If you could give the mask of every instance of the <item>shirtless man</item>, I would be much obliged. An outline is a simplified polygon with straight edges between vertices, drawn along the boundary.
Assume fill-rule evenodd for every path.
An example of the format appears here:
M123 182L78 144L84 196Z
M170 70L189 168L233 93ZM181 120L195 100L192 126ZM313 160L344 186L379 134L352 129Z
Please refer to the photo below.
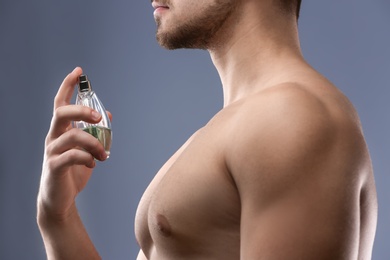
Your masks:
M269 260L284 259L370 259L375 235L377 212L375 185L370 158L357 114L350 102L338 89L306 63L301 54L297 30L297 11L300 3L289 0L154 0L154 16L158 25L157 38L160 44L168 49L185 48L207 49L220 75L223 87L224 107L201 129L194 134L163 166L149 186L140 202L136 217L135 228L137 240L141 248L137 259L264 259ZM41 185L38 197L38 221L49 259L99 259L99 255L88 236L77 212L74 199L86 184L95 165L93 158L105 160L104 148L91 135L70 127L71 120L98 122L101 118L86 107L77 107L69 103L81 69L77 68L65 78L55 99L53 120L47 137Z

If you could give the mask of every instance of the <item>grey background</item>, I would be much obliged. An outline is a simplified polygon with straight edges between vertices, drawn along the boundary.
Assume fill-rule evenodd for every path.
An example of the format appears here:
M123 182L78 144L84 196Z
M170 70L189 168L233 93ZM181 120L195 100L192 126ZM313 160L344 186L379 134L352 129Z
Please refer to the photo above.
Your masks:
M118 0L18 1L0 0L0 118L2 125L0 131L0 259L45 259L44 249L35 221L36 212L35 203L41 168L44 140L51 119L53 98L64 76L76 66L82 66L91 79L94 88L105 105L114 115L113 125L114 137L112 156L107 162L99 164L90 183L78 199L78 204L86 226L96 246L104 259L134 259L138 252L133 227L135 210L143 191L161 165L193 132L204 124L222 105L222 93L219 79L206 51L181 50L172 52L161 49L154 40L155 28L150 1ZM390 53L390 0L325 0L303 0L300 28L303 52L308 61L338 86L352 101L360 114L375 169L379 202L379 219L373 259L390 259L390 210L389 195L390 115L389 89Z

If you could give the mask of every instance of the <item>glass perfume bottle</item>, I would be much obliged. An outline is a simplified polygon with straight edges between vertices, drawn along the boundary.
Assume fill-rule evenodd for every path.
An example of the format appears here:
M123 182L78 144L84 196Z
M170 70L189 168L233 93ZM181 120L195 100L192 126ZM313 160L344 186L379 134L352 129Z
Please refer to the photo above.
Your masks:
M79 128L89 133L99 140L103 146L109 158L110 155L110 151L112 140L112 136L111 123L109 118L103 105L99 99L96 94L92 89L91 84L86 75L81 75L79 78L79 82L78 93L76 99L76 105L81 105L86 106L92 108L101 114L102 118L100 122L96 124L92 124L82 121L74 121L74 127Z

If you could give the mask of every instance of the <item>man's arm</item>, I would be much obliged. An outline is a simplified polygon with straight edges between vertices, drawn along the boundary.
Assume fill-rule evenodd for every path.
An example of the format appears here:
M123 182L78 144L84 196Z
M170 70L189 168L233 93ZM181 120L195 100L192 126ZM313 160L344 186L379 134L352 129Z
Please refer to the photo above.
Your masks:
M284 88L264 94L263 98L248 105L246 112L239 116L231 133L232 139L226 158L227 164L237 185L242 204L241 225L241 259L357 259L359 240L359 205L360 179L357 173L367 168L360 163L364 155L360 132L351 119L331 110L318 99L305 91L292 85L291 89Z
M73 213L69 215L66 219L59 220L48 216L40 210L38 217L38 223L44 243L48 259L101 259L88 235L74 205Z
M82 72L81 68L77 68L65 78L55 98L53 118L45 143L45 149L41 179L37 202L37 220L44 242L48 259L100 259L100 258L87 233L78 214L74 199L87 183L95 166L94 158L104 161L107 157L103 147L98 140L91 135L79 129L73 129L70 122L82 120L91 123L96 123L101 120L101 116L89 107L71 105L70 101L76 83Z

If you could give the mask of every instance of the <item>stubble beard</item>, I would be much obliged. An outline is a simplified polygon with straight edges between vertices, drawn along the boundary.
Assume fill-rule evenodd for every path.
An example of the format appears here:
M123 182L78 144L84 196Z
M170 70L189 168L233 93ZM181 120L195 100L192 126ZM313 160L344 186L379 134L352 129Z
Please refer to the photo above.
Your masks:
M156 38L159 44L163 47L170 50L186 48L195 49L211 49L216 47L221 44L223 40L218 34L223 26L225 25L226 21L234 11L236 0L216 0L214 4L208 6L202 11L200 15L194 16L183 22L179 21L177 25L171 27L165 30L162 30L161 22L160 18L156 20L157 28Z

